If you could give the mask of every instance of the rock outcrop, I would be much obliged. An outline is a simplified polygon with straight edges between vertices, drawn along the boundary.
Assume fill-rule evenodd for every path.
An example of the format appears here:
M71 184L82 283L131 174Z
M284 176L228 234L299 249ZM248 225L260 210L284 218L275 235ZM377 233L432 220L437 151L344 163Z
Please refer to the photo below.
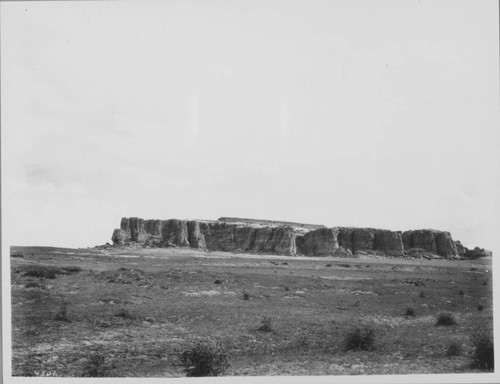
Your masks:
M333 256L351 257L355 255L368 255L373 254L400 257L420 257L432 255L447 258L466 257L468 251L473 258L484 254L483 250L476 249L471 251L454 241L449 232L424 229L401 232L381 229L338 227L328 228L323 226L264 220L228 218L221 218L216 221L184 220L173 219L165 220L146 220L134 218L122 218L119 230L115 229L112 236L113 244L121 246L132 244L162 247L189 247L209 251L247 252L282 255Z
M296 240L296 244L298 252L307 256L327 256L342 253L338 240L337 232L331 228L321 228L307 233L303 236L299 236Z
M417 230L407 231L402 234L404 249L420 248L443 257L448 258L452 256L457 256L458 254L456 246L449 232L440 231L425 229L427 230Z

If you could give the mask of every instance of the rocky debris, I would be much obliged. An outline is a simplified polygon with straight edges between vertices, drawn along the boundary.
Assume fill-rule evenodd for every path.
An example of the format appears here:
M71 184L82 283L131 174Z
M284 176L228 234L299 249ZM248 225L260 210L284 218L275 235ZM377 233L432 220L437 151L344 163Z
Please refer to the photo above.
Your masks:
M449 259L467 255L472 258L482 257L487 252L478 248L471 251L454 241L449 232L428 229L412 230L404 232L370 228L336 227L328 228L323 226L265 220L230 218L221 218L217 221L183 220L174 219L164 220L146 220L133 218L123 218L119 229L115 229L112 236L113 245L122 247L135 244L150 247L189 247L202 250L215 251L244 252L283 255L330 256L345 257L383 256L398 257L434 258L443 257Z
M463 257L467 259L476 259L488 256L489 255L485 249L477 247L473 248L475 249L470 250L466 249L466 251L464 253Z

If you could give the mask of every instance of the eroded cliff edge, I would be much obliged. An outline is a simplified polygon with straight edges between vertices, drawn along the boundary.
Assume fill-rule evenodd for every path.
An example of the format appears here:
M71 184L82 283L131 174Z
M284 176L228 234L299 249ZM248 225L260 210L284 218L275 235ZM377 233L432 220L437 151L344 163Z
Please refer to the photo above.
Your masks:
M330 256L350 257L364 255L381 255L397 257L424 257L428 258L441 257L449 259L467 256L468 250L459 242L453 240L450 232L427 229L404 231L406 232L370 228L328 227L316 225L252 219L222 218L216 221L170 219L166 220L144 220L140 218L122 218L120 228L113 231L112 240L114 245L140 244L145 246L168 247L188 247L208 251L219 251L242 252L283 255Z

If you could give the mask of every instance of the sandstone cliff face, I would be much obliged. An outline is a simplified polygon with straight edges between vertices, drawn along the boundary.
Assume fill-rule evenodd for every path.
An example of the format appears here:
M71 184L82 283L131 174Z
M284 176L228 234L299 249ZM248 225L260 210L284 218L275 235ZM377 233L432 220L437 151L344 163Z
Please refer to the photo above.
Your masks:
M298 237L296 240L297 249L299 253L309 256L323 256L334 255L339 252L340 248L336 231L331 228L321 228L307 233L303 236Z
M355 253L359 251L363 252L370 251L390 252L390 255L403 256L403 249L402 236L401 232L369 228L340 228L338 231L338 240L341 247Z
M302 254L308 256L341 256L350 257L354 254L373 253L395 256L411 256L413 249L449 258L466 253L467 249L458 242L454 242L449 232L430 230L412 230L403 232L369 228L350 228L340 227L330 228L315 226L315 229L277 224L246 219L209 222L171 219L167 220L145 220L138 218L122 218L120 228L114 231L112 237L113 244L118 245L134 243L164 246L190 247L203 250L214 251L251 252L267 254L288 255Z
M400 231L378 230L375 232L374 245L374 249L382 251L390 251L403 253L404 249L403 250L402 234Z
M296 235L291 227L286 226L270 227L257 227L243 226L235 224L221 223L211 223L202 226L202 231L206 244L207 250L237 251L266 253L270 254L291 255L296 254L296 244L295 239Z
M205 238L201 230L200 223L197 221L187 221L188 235L188 242L191 247L203 250L207 250Z
M403 233L403 244L405 249L420 248L432 253L448 258L449 257L458 255L457 249L450 233L446 232L426 229L428 230L417 230L407 231Z

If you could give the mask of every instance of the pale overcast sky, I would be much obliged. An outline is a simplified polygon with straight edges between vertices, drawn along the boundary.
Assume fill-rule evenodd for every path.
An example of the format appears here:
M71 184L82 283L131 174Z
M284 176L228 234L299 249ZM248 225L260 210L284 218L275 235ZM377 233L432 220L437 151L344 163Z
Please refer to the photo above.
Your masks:
M46 245L83 247L106 243L122 217L216 219L221 215L295 221L338 226L376 227L397 230L432 228L446 230L469 247L477 245L492 249L500 227L500 150L498 1L449 0L338 1L208 0L125 2L1 2L2 231L7 245Z

